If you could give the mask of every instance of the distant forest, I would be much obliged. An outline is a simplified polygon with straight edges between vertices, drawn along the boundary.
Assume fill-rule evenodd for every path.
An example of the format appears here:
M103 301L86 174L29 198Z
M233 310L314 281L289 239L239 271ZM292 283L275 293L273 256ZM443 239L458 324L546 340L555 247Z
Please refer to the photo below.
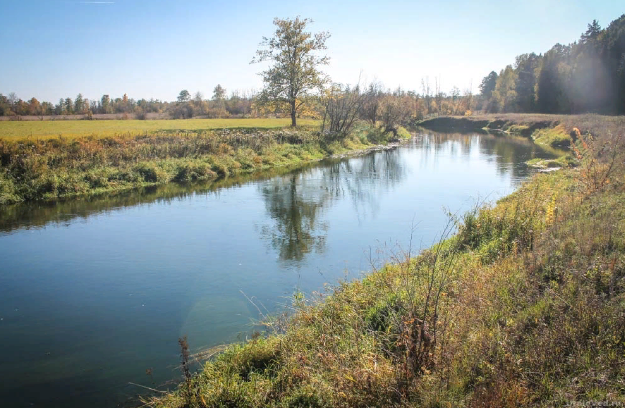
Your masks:
M195 116L216 117L237 116L253 116L252 105L256 97L255 91L245 92L235 91L228 96L224 87L218 85L214 88L212 98L205 99L202 93L198 92L192 95L186 90L181 91L176 101L170 102L153 99L148 100L144 99L137 100L130 98L125 93L122 97L112 98L108 95L104 95L98 100L90 100L79 94L73 99L69 97L60 99L57 104L39 101L34 97L27 101L23 101L14 93L10 93L7 97L0 93L0 116L19 116L82 115L88 117L95 114L118 114L122 117L144 119L149 113L167 114L174 118L189 118Z
M473 95L471 88L462 92L455 85L449 93L442 92L440 79L436 79L433 88L428 78L421 79L421 90L406 91L400 88L392 91L386 89L379 83L343 88L367 97L362 104L360 116L376 121L385 108L393 107L403 120L420 119L435 115L469 115L476 111L495 113L519 112L552 113L582 113L625 114L625 14L602 29L595 19L575 43L567 45L557 44L544 54L521 54L514 63L497 72L493 71L483 79L479 87L481 95ZM97 114L112 114L125 119L146 119L150 113L175 118L208 117L208 118L286 116L288 108L280 105L264 106L256 92L232 92L229 96L221 85L217 85L209 99L199 92L192 95L186 90L182 90L175 101L171 102L149 99L134 100L126 95L114 98L104 94L99 100L89 100L79 94L73 99L69 97L60 99L58 103L40 102L35 98L25 101L12 92L6 96L0 93L0 115L18 120L23 116L50 116L81 115L88 120ZM311 109L301 113L305 116L322 118L326 103L320 100L310 102ZM334 95L336 84L325 92Z
M494 71L484 78L480 86L482 97L482 110L490 112L588 113L625 114L625 14L611 23L606 29L602 29L596 19L591 23L578 41L568 45L557 44L544 54L524 54L517 57L514 65L508 65L498 74Z

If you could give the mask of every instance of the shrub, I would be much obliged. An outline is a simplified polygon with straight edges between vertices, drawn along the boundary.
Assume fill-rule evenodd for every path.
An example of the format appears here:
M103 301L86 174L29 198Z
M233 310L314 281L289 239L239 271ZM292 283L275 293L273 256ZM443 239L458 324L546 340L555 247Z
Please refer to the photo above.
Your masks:
M186 182L216 177L216 173L211 170L211 166L209 163L199 160L195 160L193 161L188 161L181 163L176 171L176 175L174 176L174 180L180 182Z
M0 172L0 205L6 205L16 203L22 201L17 194L15 186L12 180L6 177L5 172Z
M144 162L139 164L134 167L134 171L140 175L144 182L155 183L167 181L167 174L164 170L153 163Z

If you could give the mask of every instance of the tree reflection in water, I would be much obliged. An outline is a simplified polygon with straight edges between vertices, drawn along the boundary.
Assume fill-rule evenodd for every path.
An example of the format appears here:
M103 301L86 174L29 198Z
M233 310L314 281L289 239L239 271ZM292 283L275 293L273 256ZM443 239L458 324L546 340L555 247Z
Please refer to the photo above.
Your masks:
M317 167L269 180L258 185L265 203L266 209L273 223L260 226L261 235L278 254L280 261L300 263L311 252L320 253L324 251L329 225L323 214L335 202L348 197L351 201L354 212L359 222L367 217L375 217L380 209L380 199L384 194L406 178L409 167L405 161L409 157L403 148L389 151L384 151L357 158L323 164ZM551 158L558 153L536 145L526 138L485 134L443 134L431 132L424 132L412 142L411 148L421 152L418 159L423 165L432 160L437 161L444 155L465 160L475 153L485 156L487 161L494 161L500 176L509 173L513 180L523 180L533 171L525 165L525 161L534 157Z
M324 251L329 224L324 218L324 211L330 207L332 203L346 197L350 198L355 212L359 220L369 214L374 216L379 209L379 200L383 193L401 181L406 176L406 167L402 165L402 156L398 150L380 152L358 158L323 164L319 167L281 177L277 177L259 185L269 215L274 224L260 226L261 235L278 253L279 260L287 262L302 262L307 254L313 251L319 253Z

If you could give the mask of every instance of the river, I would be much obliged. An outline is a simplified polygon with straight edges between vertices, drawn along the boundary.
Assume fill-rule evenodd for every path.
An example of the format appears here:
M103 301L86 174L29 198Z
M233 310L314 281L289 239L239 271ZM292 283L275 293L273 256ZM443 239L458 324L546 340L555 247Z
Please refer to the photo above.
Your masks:
M482 134L442 134L424 131L409 143L396 149L342 160L328 160L306 168L214 183L182 186L174 184L106 197L45 204L18 205L0 210L0 405L4 407L112 407L127 403L145 390L129 382L152 387L180 377L178 339L185 334L193 351L244 339L252 330L261 313L279 313L296 293L326 290L341 279L356 279L395 252L407 249L414 226L413 247L427 248L435 241L448 220L447 211L462 213L480 201L493 201L510 193L533 172L523 162L535 157L549 158L553 155L523 138Z

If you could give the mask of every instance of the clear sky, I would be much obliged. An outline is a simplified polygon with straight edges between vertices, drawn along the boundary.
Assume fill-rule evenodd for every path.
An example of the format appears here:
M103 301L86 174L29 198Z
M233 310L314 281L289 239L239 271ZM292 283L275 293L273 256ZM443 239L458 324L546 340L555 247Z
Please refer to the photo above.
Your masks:
M325 70L336 82L355 83L361 71L367 80L378 78L388 87L420 90L421 77L440 78L444 92L456 85L462 90L472 85L475 92L482 78L492 70L498 71L514 61L516 55L528 52L543 53L556 43L574 42L594 18L604 27L625 12L625 0L521 0L361 1L323 0L304 1L124 0L90 1L53 0L0 0L0 93L16 92L24 101L32 97L56 103L60 97L75 97L79 92L89 99L99 99L103 93L120 98L125 92L132 98L174 100L182 88L209 97L218 82L228 90L260 89L263 83L257 74L263 66L249 64L262 37L274 33L273 18L312 17L311 31L327 30L332 34L327 43L331 63Z

